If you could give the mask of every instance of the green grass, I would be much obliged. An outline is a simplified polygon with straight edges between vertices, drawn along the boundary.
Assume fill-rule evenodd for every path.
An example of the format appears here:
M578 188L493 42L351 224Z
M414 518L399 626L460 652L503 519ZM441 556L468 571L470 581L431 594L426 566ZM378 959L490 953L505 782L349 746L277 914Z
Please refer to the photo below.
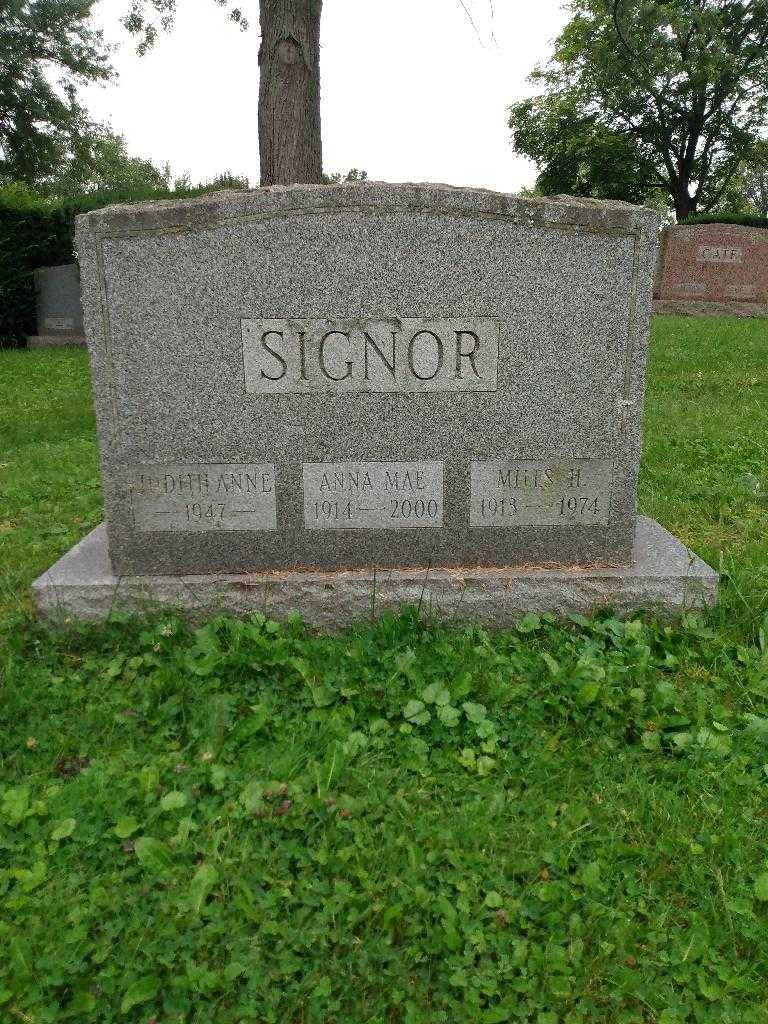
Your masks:
M0 350L0 618L20 608L29 609L28 584L102 519L98 455L87 356L82 349Z
M330 638L314 636L299 625L217 619L193 631L171 616L44 631L29 618L28 583L99 519L97 454L83 352L0 353L0 1021L196 1024L683 1024L768 1023L768 648L766 640L766 324L759 322L666 320L656 321L649 384L641 505L727 574L721 610L671 627L604 616L560 624L531 615L506 634L435 626L408 612Z
M663 524L712 565L726 573L721 621L733 628L753 630L763 621L768 601L768 320L697 319L665 317L655 318L646 403L645 438L640 487L640 508Z

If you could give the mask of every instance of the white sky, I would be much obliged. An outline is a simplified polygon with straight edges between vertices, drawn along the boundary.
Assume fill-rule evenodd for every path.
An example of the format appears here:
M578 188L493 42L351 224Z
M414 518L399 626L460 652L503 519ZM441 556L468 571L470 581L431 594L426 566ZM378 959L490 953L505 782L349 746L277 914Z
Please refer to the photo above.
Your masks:
M321 59L324 166L327 172L364 168L372 179L396 181L434 181L512 191L534 182L534 166L511 152L506 106L531 92L525 80L534 64L547 58L551 43L566 20L561 0L464 0L478 28L475 33L459 0L324 0ZM130 0L101 0L95 11L109 41L121 41L113 60L120 76L115 85L89 87L82 95L93 117L110 122L113 130L125 136L131 155L147 157L159 164L169 161L176 176L187 172L195 183L225 171L246 175L253 186L258 184L257 97L258 93L258 0L240 0L252 26L243 33L212 0L179 0L175 27L142 59L118 23Z

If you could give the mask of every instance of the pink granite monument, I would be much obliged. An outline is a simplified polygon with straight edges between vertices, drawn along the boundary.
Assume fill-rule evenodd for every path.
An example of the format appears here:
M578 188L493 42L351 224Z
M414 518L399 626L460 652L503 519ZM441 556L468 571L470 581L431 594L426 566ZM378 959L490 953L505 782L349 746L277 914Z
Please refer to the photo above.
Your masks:
M675 302L768 305L768 230L724 223L690 225L677 224L664 231L657 287L657 298L663 302Z

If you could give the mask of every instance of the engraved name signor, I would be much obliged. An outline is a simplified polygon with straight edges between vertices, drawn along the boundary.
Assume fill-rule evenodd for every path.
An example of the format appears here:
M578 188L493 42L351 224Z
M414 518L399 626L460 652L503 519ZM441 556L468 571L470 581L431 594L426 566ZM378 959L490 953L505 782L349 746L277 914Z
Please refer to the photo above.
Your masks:
M447 318L432 319L395 317L388 319L241 319L245 392L258 394L345 393L481 392L497 390L497 379L500 321L491 317Z

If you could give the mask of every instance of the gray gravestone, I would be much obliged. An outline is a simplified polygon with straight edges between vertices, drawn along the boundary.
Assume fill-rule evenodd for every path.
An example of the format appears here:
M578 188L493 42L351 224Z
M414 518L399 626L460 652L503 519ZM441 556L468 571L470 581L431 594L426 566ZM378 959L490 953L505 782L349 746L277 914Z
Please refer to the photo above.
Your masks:
M40 268L34 272L36 304L37 335L28 338L28 344L33 347L67 344L85 344L82 306L81 301L79 268L77 263L59 266Z
M636 559L636 497L650 304L658 231L657 213L620 203L517 197L445 186L367 183L341 186L294 186L100 210L78 218L78 241L100 437L111 567L116 576L175 576L268 571L484 567L602 570L630 567Z

